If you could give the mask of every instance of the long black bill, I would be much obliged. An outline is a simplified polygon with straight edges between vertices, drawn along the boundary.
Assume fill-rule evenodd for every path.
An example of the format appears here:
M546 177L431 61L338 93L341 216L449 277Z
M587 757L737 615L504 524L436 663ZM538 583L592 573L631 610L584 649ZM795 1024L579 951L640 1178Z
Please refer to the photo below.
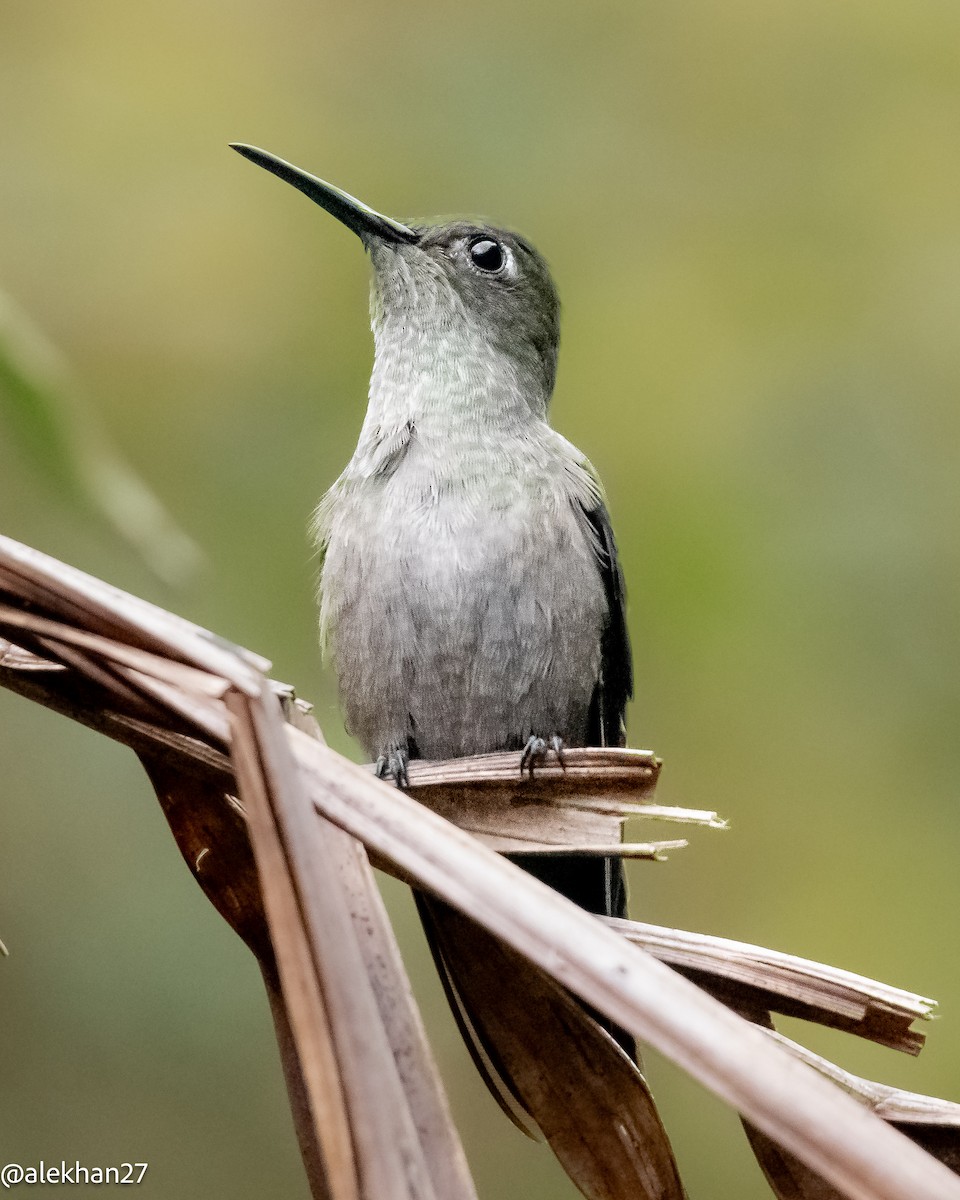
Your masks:
M395 243L412 243L419 240L419 235L412 229L377 212L342 190L261 149L241 143L232 143L231 147L246 158L291 184L361 237L372 237Z

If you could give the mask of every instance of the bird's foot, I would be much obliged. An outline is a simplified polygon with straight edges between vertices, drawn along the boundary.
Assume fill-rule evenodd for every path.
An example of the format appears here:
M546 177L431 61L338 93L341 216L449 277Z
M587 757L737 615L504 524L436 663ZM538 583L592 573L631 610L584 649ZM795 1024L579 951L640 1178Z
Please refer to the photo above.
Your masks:
M529 771L529 777L533 780L536 766L541 766L546 763L549 749L553 750L560 766L565 772L566 766L563 752L564 748L563 740L555 733L548 741L537 735L531 735L526 744L522 753L520 765L520 772L522 777L525 769Z
M390 745L380 754L376 762L375 772L377 777L383 779L393 778L399 789L406 789L409 785L408 769L409 753L406 747L397 745Z

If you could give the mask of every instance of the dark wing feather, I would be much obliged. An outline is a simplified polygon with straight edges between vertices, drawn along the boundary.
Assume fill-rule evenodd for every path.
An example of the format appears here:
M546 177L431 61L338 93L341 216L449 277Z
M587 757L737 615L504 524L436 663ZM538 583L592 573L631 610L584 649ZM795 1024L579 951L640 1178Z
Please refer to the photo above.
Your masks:
M626 622L626 604L625 587L609 515L601 499L593 508L582 507L582 511L593 537L598 566L604 586L608 608L608 619L602 635L600 672L591 703L588 737L588 744L600 746L625 746L625 708L633 693L632 659Z
M625 715L626 706L633 693L632 657L626 621L626 591L609 514L601 498L593 508L583 507L583 513L593 536L598 566L604 586L608 608L607 621L601 637L601 659L599 676L594 690L589 717L588 743L603 746L624 746L626 742ZM627 913L626 883L622 859L605 859L603 863L603 881L606 898L605 911L610 915L626 917Z

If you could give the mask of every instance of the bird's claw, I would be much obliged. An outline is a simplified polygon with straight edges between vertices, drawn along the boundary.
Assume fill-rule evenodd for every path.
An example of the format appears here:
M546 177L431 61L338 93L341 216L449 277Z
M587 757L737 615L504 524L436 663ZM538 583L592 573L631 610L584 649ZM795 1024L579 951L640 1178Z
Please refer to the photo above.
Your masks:
M408 767L409 759L409 752L404 747L392 746L378 757L375 767L376 776L381 779L392 778L399 789L405 789L409 787Z
M545 764L548 754L548 744L545 739L537 735L530 735L522 753L520 765L520 774L523 775L525 769L528 770L530 779L534 779L535 767ZM565 772L566 766L563 752L564 746L563 739L554 734L549 740L549 748L553 750L561 767Z
M536 763L543 763L546 758L546 743L543 738L536 735L531 735L526 744L521 757L520 766L520 774L523 775L525 769L529 769L530 778L534 778L534 771Z

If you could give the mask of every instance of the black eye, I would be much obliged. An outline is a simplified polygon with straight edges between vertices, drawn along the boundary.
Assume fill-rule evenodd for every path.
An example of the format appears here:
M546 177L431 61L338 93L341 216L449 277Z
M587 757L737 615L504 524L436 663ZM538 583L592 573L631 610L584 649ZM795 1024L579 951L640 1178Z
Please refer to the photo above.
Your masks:
M499 243L489 238L479 238L471 244L469 251L472 261L477 267L486 272L497 272L503 267L505 260L504 250Z

